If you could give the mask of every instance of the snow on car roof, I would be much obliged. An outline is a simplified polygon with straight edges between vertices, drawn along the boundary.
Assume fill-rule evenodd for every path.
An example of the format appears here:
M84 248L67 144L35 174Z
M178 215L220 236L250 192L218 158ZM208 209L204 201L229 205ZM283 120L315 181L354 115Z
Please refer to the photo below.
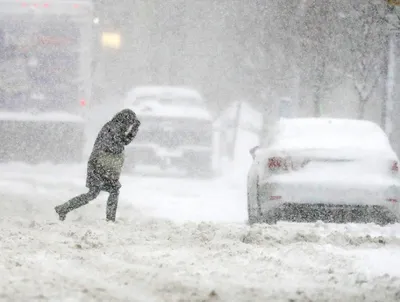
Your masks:
M282 129L286 129L291 131L296 130L300 132L303 131L307 131L319 132L325 130L340 131L344 129L351 129L358 132L372 131L382 133L382 129L375 123L370 121L364 120L347 119L333 118L281 118L279 121L279 127Z
M180 86L139 86L132 89L129 93L130 96L136 96L134 97L143 96L162 96L166 95L171 96L177 96L195 98L193 99L201 100L203 99L199 92L194 89L188 87Z
M128 94L124 101L124 106L132 108L140 116L158 116L181 117L186 117L210 120L212 119L211 115L208 110L205 102L201 96L200 93L193 89L181 86L139 86L132 89Z
M344 147L366 149L391 149L389 141L385 133L377 124L370 121L362 120L343 119L333 118L281 118L276 128L272 133L272 144L277 148L340 148Z
M133 104L133 106L130 106L136 113L139 117L150 116L178 117L184 117L188 118L201 119L212 120L210 113L206 109L202 107L188 106L184 106L166 105L162 103L158 102L154 100L146 101L146 104Z

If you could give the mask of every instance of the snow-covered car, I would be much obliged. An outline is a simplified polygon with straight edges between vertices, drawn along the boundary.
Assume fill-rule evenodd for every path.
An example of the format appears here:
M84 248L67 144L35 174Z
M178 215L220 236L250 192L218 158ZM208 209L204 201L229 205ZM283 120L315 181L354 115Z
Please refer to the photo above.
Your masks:
M127 148L126 166L131 169L139 165L146 166L155 166L162 169L174 168L185 171L191 175L213 175L214 171L213 158L213 119L202 96L194 89L176 86L140 86L133 89L129 92L124 100L124 107L133 109L136 113L141 122L141 127L134 143Z
M330 222L374 222L382 224L398 221L400 213L399 194L398 158L391 146L387 136L378 125L370 121L360 120L320 118L281 118L272 128L262 143L249 151L253 157L253 162L248 173L247 187L248 199L248 216L250 224L263 222L273 224L279 220L298 221L313 221L320 220Z

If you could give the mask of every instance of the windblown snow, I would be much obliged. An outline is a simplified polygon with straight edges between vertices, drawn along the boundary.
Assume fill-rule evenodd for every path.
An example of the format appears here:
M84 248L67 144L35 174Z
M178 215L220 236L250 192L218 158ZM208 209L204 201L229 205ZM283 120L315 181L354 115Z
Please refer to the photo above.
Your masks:
M59 222L53 210L54 206L83 191L85 166L70 167L9 165L1 166L0 185L0 301L249 301L400 301L400 225L381 227L373 224L361 225L351 224L341 225L318 223L303 224L279 223L275 226L257 225L251 227L246 224L246 203L245 182L240 185L226 177L210 180L195 180L175 178L124 176L117 223L108 223L104 220L106 195L100 195L99 199L69 215L66 221Z

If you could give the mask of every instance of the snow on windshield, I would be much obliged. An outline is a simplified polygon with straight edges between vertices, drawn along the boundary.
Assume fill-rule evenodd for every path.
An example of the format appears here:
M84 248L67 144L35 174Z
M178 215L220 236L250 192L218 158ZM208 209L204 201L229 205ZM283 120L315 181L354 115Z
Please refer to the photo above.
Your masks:
M144 106L149 104L153 104L155 103L166 106L183 107L198 107L202 108L204 107L204 103L195 98L176 96L170 97L166 97L154 95L151 95L147 96L142 96L136 97L133 103L137 106Z

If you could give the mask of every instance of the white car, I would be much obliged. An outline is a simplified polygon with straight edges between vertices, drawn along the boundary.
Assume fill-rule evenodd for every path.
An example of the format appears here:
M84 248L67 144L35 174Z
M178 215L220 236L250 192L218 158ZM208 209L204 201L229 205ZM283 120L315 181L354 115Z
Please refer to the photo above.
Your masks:
M248 174L248 215L250 224L264 222L273 224L279 220L343 222L347 221L374 222L384 224L397 221L400 217L399 192L398 158L393 150L385 133L378 125L370 121L360 120L320 118L281 118L272 128L262 144L250 150L254 160Z
M141 122L141 127L134 143L127 148L127 157L126 166L132 170L137 166L155 166L165 170L172 168L185 172L190 175L195 176L199 175L212 177L214 173L214 143L213 120L206 101L199 92L191 88L176 86L140 86L134 88L129 92L124 100L124 108L130 108L135 111Z

